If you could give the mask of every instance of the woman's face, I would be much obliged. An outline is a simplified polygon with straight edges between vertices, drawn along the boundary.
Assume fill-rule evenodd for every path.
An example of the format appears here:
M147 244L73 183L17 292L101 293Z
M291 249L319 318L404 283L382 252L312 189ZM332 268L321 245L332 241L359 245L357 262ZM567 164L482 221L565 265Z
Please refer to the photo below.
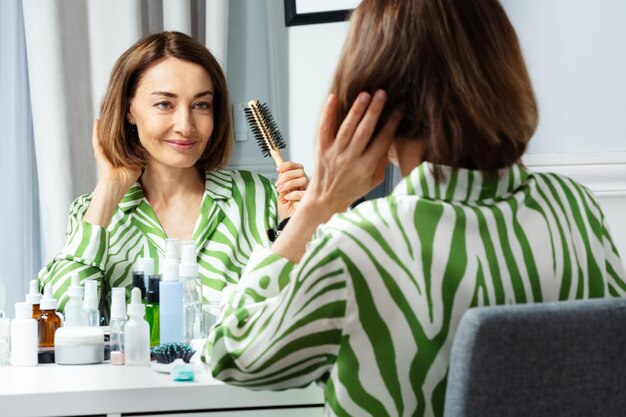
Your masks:
M150 155L149 164L157 163L174 168L191 168L201 156L213 131L213 102L214 94L213 83L207 71L200 65L170 57L148 69L140 78L135 95L131 100L130 109L127 117L129 122L136 125L140 141Z

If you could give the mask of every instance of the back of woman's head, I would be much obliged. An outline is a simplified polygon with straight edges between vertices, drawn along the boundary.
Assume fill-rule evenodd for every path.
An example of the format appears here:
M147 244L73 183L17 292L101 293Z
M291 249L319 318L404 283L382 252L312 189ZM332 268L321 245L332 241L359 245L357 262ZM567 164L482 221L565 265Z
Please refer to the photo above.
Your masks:
M185 34L178 32L161 32L144 37L123 53L114 65L106 92L101 105L100 120L98 135L105 155L115 166L139 166L149 157L138 139L137 129L126 120L130 105L143 74L152 67L169 57L175 58L200 65L206 70L212 81L214 90L213 107L214 128L209 141L201 157L195 165L200 169L212 169L226 165L232 148L233 134L232 122L228 91L224 74L217 60L200 42Z
M342 121L359 92L383 88L388 94L386 110L378 124L383 124L391 109L402 108L405 115L397 133L397 137L414 137L426 141L426 160L432 163L479 170L488 174L517 162L524 152L537 124L537 105L515 32L498 0L363 0L350 18L350 31L339 62L331 91L338 95L339 105L337 120Z

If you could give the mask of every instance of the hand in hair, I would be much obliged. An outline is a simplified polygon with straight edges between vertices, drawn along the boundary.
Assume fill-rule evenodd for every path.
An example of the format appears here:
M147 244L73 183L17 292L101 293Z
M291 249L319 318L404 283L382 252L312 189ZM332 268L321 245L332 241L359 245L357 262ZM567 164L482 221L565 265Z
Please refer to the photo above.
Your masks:
M97 134L99 121L97 118L94 123L92 134L92 144L98 172L98 181L95 189L93 193L91 202L83 220L92 224L107 227L116 208L126 192L141 175L141 167L115 167L111 163L105 156Z
M315 176L303 200L328 207L334 213L345 211L351 203L368 192L383 181L389 147L394 136L402 115L398 112L393 112L388 121L376 136L372 137L387 98L385 91L379 90L372 96L363 92L359 95L337 131L335 119L337 100L333 95L329 98L323 111L319 127Z
M386 94L381 89L375 93L373 98L367 93L360 94L337 131L335 118L337 103L337 96L331 95L324 106L319 126L315 174L308 187L297 210L272 247L276 253L297 263L304 253L306 245L316 227L327 221L333 214L345 211L351 202L365 194L383 181L388 151L402 116L398 111L393 112L381 130L373 137L376 126L386 101Z

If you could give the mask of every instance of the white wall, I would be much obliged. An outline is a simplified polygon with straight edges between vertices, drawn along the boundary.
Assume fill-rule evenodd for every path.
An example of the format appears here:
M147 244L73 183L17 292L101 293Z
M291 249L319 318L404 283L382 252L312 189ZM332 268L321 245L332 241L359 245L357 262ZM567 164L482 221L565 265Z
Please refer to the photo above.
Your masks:
M519 36L540 107L540 124L524 161L532 169L563 173L586 185L595 192L604 210L620 253L626 257L626 223L622 214L626 209L626 50L626 0L501 0ZM347 32L348 23L336 23L288 27L288 81L289 125L288 134L291 159L302 162L309 173L313 173L315 132L320 110L328 92L333 72Z
M336 64L338 60L348 28L348 24L344 22L323 24L296 26L288 28L288 62L289 142L290 158L303 164L308 173L313 174L316 130L321 108L326 99Z

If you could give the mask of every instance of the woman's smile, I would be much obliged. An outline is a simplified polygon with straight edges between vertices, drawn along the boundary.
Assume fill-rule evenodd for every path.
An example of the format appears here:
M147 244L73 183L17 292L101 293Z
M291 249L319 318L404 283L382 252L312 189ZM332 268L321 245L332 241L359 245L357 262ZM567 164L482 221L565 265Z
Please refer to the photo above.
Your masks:
M199 141L195 140L185 140L171 139L167 139L163 141L174 149L178 151L189 151L193 149L194 147Z

